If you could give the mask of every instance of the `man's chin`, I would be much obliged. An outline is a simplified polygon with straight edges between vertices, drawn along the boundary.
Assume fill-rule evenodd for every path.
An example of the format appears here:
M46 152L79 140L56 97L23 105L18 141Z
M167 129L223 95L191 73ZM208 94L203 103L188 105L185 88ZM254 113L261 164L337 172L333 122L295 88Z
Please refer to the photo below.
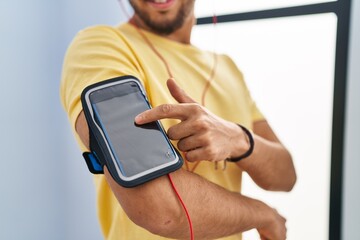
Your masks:
M174 32L180 28L184 24L186 17L190 11L185 8L187 6L182 6L178 9L174 8L176 1L166 0L164 4L167 4L171 7L161 9L160 7L154 11L154 8L149 4L149 9L143 9L144 5L138 7L136 4L132 4L138 19L141 19L141 22L151 31L158 34L164 35L168 35ZM161 3L157 3L151 2L152 3L161 5Z
M172 25L151 25L153 26L149 26L152 31L158 34L163 35L169 35L174 32L181 27L175 27Z
M176 18L176 16L172 17L168 16L165 16L161 17L161 16L154 18L154 16L153 16L149 19L144 19L142 18L143 23L152 31L159 34L164 35L168 35L179 29L184 24L184 20L182 19Z

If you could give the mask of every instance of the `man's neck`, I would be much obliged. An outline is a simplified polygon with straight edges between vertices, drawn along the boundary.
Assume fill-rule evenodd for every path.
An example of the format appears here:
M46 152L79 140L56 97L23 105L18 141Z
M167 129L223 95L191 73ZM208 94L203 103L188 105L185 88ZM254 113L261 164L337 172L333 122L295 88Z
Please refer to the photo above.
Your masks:
M153 33L155 34L174 41L185 44L190 44L191 32L192 28L196 21L194 16L191 16L187 18L182 27L181 27L170 34L160 34L156 32L149 27L136 15L134 15L130 20L129 22L134 25L135 25L140 28Z

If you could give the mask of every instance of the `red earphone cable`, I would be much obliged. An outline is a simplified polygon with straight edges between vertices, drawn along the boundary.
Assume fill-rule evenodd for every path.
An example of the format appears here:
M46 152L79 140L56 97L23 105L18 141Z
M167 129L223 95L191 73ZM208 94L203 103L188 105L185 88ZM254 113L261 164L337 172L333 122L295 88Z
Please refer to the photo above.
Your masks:
M182 199L178 191L177 190L175 185L170 174L168 174L168 177L172 187L178 198L186 214L189 225L190 235L190 239L193 240L194 240L194 236L193 227L190 215L185 204Z
M126 16L130 19L130 21L135 27L139 34L140 34L147 44L158 57L164 64L168 73L169 78L174 78L170 67L167 61L146 36L137 25L136 22L131 19L122 1L124 0L118 0L121 7ZM174 183L170 174L168 174L168 178L174 191L182 206L186 214L189 226L190 234L190 240L194 240L194 236L193 227L190 215L185 204L182 199ZM216 73L217 63L218 60L217 55L214 50L214 61L212 69L209 77L203 90L201 100L201 105L205 107L205 100L206 94L211 85L211 83L214 79L215 73ZM187 170L193 172L196 168L200 162L196 162L192 169L190 169L188 164L185 159L185 163ZM213 24L215 28L217 22L217 18L215 14L213 16Z

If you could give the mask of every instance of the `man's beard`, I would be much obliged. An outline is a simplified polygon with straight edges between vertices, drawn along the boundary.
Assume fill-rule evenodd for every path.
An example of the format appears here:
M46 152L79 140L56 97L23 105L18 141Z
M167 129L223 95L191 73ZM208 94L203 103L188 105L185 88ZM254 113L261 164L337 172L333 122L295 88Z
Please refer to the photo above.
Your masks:
M142 10L138 8L136 4L135 4L130 0L130 3L134 9L135 12L150 29L156 33L162 35L168 35L172 33L184 25L185 20L188 16L190 11L190 4L183 4L180 8L175 18L171 20L168 20L161 22L152 21L150 15L146 12L140 11Z

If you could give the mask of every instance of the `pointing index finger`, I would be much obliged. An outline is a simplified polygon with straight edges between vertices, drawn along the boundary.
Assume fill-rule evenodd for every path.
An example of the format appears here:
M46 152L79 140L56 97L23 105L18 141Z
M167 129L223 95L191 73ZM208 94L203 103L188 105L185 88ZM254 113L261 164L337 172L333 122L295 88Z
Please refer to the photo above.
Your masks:
M135 117L135 122L138 124L143 124L152 122L158 120L167 118L174 119L184 120L187 118L190 111L186 111L188 105L184 104L164 104L162 105L161 105L145 111L141 113Z

